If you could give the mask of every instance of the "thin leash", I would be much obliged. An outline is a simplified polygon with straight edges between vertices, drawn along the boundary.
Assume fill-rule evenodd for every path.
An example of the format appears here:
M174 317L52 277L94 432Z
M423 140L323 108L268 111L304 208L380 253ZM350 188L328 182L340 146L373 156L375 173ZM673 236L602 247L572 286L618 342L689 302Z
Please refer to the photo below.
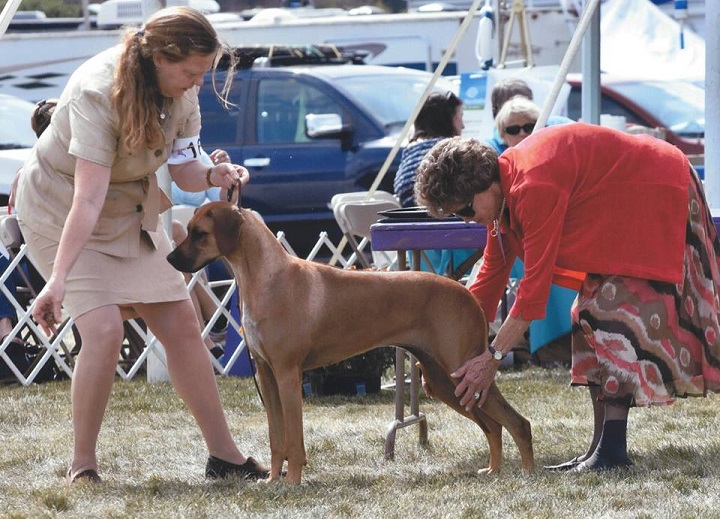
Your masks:
M265 407L264 400L257 380L255 366L254 368L253 360L248 346L246 342L245 348L250 369L252 373L254 383L259 397L263 407ZM240 180L238 180L237 184L233 184L227 191L227 201L232 203L232 197L237 186L238 196L236 203L236 207L241 208L242 186ZM238 283L237 290L238 290L237 297L237 302L238 318L241 319L242 313L240 287Z

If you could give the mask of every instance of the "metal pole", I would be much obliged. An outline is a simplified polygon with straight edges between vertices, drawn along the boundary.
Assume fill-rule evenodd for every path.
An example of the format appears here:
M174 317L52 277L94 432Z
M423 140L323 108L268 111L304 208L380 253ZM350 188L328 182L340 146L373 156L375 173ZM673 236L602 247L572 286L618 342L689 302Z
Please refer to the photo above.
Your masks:
M588 30L583 39L582 48L582 66L581 117L584 122L595 124L600 124L600 119L601 99L600 76L600 10L596 9L592 16Z
M0 37L2 37L5 33L22 0L9 0L6 4L0 16Z
M582 39L586 32L590 24L593 14L598 10L599 0L589 0L584 10L580 20L561 63L553 85L540 114L536 124L535 129L543 128L546 123L559 94L561 88L564 82L571 63L580 47Z
M705 29L705 41L706 45L705 60L705 189L708 202L711 208L720 208L720 148L720 97L720 55L717 51L720 46L720 1L709 1L705 3L706 12Z
M82 0L82 8L83 18L82 29L85 30L89 30L90 28L89 11L89 0Z

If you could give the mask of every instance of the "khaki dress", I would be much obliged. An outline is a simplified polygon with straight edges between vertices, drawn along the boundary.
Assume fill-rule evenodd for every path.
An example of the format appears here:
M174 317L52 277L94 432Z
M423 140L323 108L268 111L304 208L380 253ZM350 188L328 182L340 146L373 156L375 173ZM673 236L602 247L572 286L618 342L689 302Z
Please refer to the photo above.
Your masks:
M158 214L169 207L168 199L157 186L155 171L167 161L175 140L200 135L200 116L196 89L186 92L183 98L166 101L162 110L161 123L166 142L164 148L129 154L119 148L118 116L111 107L110 94L114 70L121 51L119 46L98 54L82 65L71 77L54 112L51 124L39 140L23 168L18 187L16 207L19 221L31 260L46 279L50 276L62 230L72 203L76 157L112 168L110 186L98 221L90 238L68 276L64 308L75 318L93 309L108 305L126 305L184 300L190 297L182 275L165 260L171 246Z

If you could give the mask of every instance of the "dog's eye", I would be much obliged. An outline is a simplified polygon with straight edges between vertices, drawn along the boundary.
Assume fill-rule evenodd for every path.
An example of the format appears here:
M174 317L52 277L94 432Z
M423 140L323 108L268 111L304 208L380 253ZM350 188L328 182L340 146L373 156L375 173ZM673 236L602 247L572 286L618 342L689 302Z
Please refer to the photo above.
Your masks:
M191 233L190 238L193 242L197 242L203 240L208 234L208 233L202 230L198 229L193 229Z

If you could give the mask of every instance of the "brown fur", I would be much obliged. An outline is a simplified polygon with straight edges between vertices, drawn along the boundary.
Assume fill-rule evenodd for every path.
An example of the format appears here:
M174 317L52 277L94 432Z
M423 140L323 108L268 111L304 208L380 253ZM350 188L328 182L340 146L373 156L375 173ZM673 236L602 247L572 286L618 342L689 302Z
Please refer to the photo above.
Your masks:
M261 220L250 211L235 207L224 201L202 206L188 223L188 237L167 257L171 264L185 272L194 272L222 255L228 260L242 289L243 314L242 319L246 343L254 355L267 412L271 455L271 479L279 478L284 460L288 461L287 482L300 483L302 467L306 462L302 421L302 371L331 364L380 346L391 345L404 347L416 356L435 397L478 424L485 433L489 444L490 462L485 472L493 473L500 469L502 449L502 426L507 429L519 448L523 469L529 472L534 469L530 424L503 397L494 383L482 409L465 410L454 395L455 383L450 374L468 360L485 350L487 342L487 325L481 308L473 296L458 283L447 278L424 272L376 272L344 270L296 258L288 254Z

